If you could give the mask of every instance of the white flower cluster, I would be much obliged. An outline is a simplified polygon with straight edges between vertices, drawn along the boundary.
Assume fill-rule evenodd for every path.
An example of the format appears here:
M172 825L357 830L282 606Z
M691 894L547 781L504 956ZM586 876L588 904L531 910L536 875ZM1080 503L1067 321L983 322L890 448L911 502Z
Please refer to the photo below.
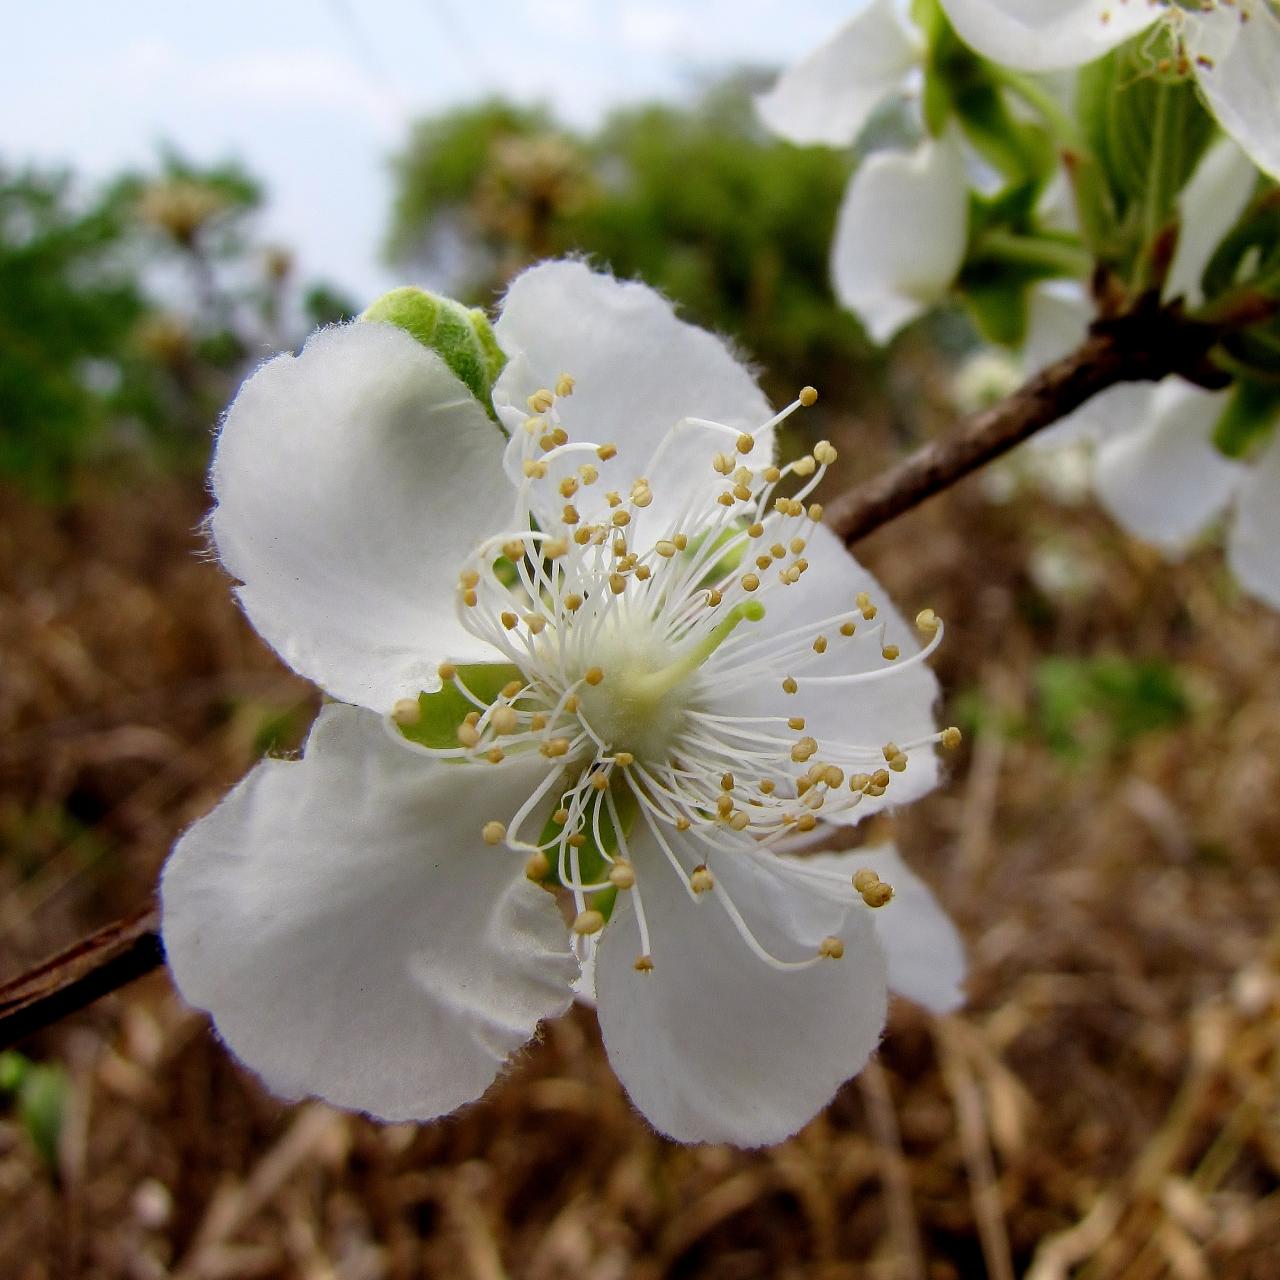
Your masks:
M494 332L510 359L493 392L507 440L441 359L398 328L368 321L331 329L260 369L244 386L221 427L213 470L212 536L251 622L291 665L331 694L299 761L266 760L179 841L163 875L163 937L182 994L210 1012L227 1045L281 1095L312 1094L389 1119L437 1117L481 1096L510 1057L579 991L595 998L607 1053L634 1102L659 1130L681 1140L765 1144L794 1133L866 1060L880 1037L889 987L940 1011L957 1004L964 963L956 931L892 849L799 855L817 835L929 790L937 781L935 703L936 681L924 661L943 629L928 609L909 628L821 519L809 493L836 456L829 443L782 467L774 461L773 428L815 393L774 414L747 372L715 337L681 322L657 294L568 263L547 263L514 281Z

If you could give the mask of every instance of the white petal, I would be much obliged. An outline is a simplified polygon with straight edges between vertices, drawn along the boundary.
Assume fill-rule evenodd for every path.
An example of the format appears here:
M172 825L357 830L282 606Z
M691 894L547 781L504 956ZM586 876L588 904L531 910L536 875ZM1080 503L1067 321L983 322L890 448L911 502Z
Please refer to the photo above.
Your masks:
M455 618L456 577L463 557L480 537L498 529L514 498L501 467L502 436L475 399L436 355L393 326L364 322L324 330L310 338L300 356L281 355L260 368L243 386L222 424L211 473L217 504L210 520L222 564L242 583L237 593L253 625L290 665L338 698L385 712L400 696L438 687L435 668L443 658L487 660L493 653L465 632Z
M1180 551L1228 501L1240 479L1241 467L1223 456L1211 443L1212 429L1226 402L1226 393L1204 391L1169 377L1156 388L1147 418L1136 427L1100 444L1095 457L1095 489L1102 504L1128 531L1169 551Z
M1277 435L1242 484L1236 506L1236 517L1228 545L1228 559L1233 571L1245 589L1275 608L1280 608L1280 435Z
M1085 338L1093 311L1080 285L1065 280L1036 286L1030 293L1027 337L1022 354L1023 370L1028 378L1075 349ZM1030 440L1034 447L1054 449L1104 439L1134 427L1147 416L1153 388L1149 383L1128 383L1107 388Z
M663 437L684 417L705 418L757 437L749 461L764 463L772 456L772 433L758 430L773 414L751 375L717 336L680 320L666 299L643 284L621 282L572 260L537 265L517 277L506 296L494 333L512 358L495 387L495 404L514 435L528 413L526 398L539 388L553 388L562 372L577 380L572 395L557 402L556 409L571 440L616 444L618 458L599 464L600 482L575 500L587 521L591 497L612 489L626 492L637 476L649 478L654 502L646 513L645 526L656 530L677 517L693 494L711 495L717 490L705 439L698 432L666 449L657 468L649 464ZM732 446L732 436L716 447Z
M966 244L968 199L963 154L954 134L925 143L909 154L883 150L868 157L853 175L840 207L831 257L833 285L838 300L860 317L874 341L884 343L906 324L946 296L963 262Z
M967 969L961 936L925 882L910 869L891 845L867 846L847 852L814 854L806 857L782 859L803 871L827 873L837 880L852 901L857 899L851 884L854 873L865 866L894 888L894 897L882 907L869 911L887 959L889 989L936 1013L950 1013L965 1002L962 987Z
M1219 124L1268 175L1280 179L1280 16L1268 0L1242 0L1238 7L1220 4L1205 12L1185 15L1187 47L1197 82Z
M292 1098L309 1094L386 1119L422 1119L447 1113L483 1094L508 1056L529 1038L539 1022L566 1009L576 968L555 902L525 879L518 856L481 842L482 823L507 820L544 771L545 762L511 762L500 767L436 765L396 745L372 712L331 703L320 714L301 762L265 761L178 841L162 879L163 933L169 965L184 999L209 1011L227 1045L277 1093Z
M1043 71L1073 67L1093 60L1152 23L1161 10L1142 0L1018 0L941 0L942 6L955 29L972 48L987 58L1022 70Z
M872 0L816 50L784 72L771 91L756 98L757 110L766 128L797 144L847 145L853 143L876 107L899 87L921 58L920 36L901 18L896 0Z
M828 528L818 525L809 536L804 554L810 567L795 585L772 587L764 596L765 616L761 621L741 626L733 639L753 644L810 623L813 629L798 640L804 657L746 681L716 712L726 715L804 717L805 733L819 742L818 759L824 759L823 742L863 744L872 753L865 771L871 773L884 765L879 750L891 740L901 745L936 732L934 709L939 690L937 678L926 662L902 666L920 647L917 629L903 619L873 576L862 567ZM876 811L913 800L933 789L938 780L938 760L932 745L908 750L908 769L894 777L883 798L864 797L857 806L839 813L832 804L818 815L833 823L854 823ZM886 671L879 679L849 685L804 683L804 677L841 675L872 670ZM872 622L864 621L856 611L855 598L865 590L879 611ZM893 664L883 658L876 632L883 623L886 642L897 644L902 654ZM734 661L732 640L707 663L710 671ZM820 631L829 641L826 652L818 657L809 646ZM839 635L839 621L854 619L857 629L853 638ZM791 674L801 683L797 694L786 694L780 682ZM843 759L846 754L833 747L830 758Z
M1229 139L1221 139L1204 155L1181 196L1181 226L1176 253L1164 287L1164 297L1169 300L1183 295L1191 307L1202 302L1200 279L1214 250L1242 212L1250 197L1258 175L1248 156Z
M639 946L631 897L624 893L597 949L596 978L599 1018L609 1059L635 1105L659 1131L682 1142L727 1142L751 1147L780 1141L803 1126L866 1061L877 1042L885 1014L884 961L866 910L846 912L837 933L845 943L845 956L801 971L779 972L749 952L716 896L727 890L761 943L783 960L813 956L829 922L811 913L816 927L805 932L784 926L804 917L810 895L765 872L750 859L728 858L721 867L711 862L719 886L694 903L664 866L640 880L652 940L653 972L637 973L633 966ZM636 853L637 868L653 866L659 851L650 848Z

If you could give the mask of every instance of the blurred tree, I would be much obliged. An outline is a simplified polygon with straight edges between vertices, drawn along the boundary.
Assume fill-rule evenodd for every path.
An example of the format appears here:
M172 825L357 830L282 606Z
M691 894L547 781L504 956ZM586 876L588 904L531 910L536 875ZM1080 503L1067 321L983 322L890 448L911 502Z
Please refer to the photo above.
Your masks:
M307 328L353 314L355 308L330 287L318 283L295 301L291 254L258 242L251 221L264 200L261 185L236 164L197 167L172 150L165 150L154 172L124 174L96 193L86 194L67 172L9 171L0 166L0 472L49 497L60 493L75 463L109 450L144 446L171 466L204 463L211 426L247 362L293 344Z
M833 303L828 284L827 259L830 232L848 174L849 158L828 151L794 147L767 137L756 123L750 96L766 78L742 71L708 87L690 109L650 105L615 112L595 135L581 138L558 126L546 113L493 101L419 123L395 164L397 191L387 243L388 258L401 268L417 269L468 301L485 303L519 267L544 256L583 251L624 277L639 276L680 302L690 319L735 337L752 357L781 372L832 379L869 359L856 322Z

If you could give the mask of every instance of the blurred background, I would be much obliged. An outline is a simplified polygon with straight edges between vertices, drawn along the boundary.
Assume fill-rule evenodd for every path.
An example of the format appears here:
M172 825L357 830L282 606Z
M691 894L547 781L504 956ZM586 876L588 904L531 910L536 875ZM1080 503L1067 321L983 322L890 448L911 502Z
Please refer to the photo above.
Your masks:
M968 1009L944 1021L896 1006L879 1059L794 1140L768 1152L678 1148L647 1131L612 1079L588 1010L559 1020L479 1105L434 1126L375 1126L316 1104L286 1109L263 1095L157 973L0 1057L0 1277L670 1277L928 1280L1275 1277L1280 1256L1280 620L1233 588L1212 535L1176 566L1120 533L1086 499L1077 458L1003 462L858 546L905 611L932 605L952 624L938 661L949 719L967 731L948 786L897 818L891 832L963 928L973 968ZM852 155L773 142L754 123L750 95L842 18L841 3L493 3L482 11L442 0L319 3L30 7L8 15L0 109L0 980L147 900L171 840L263 754L297 748L318 704L240 618L199 533L211 436L220 409L254 365L399 283L420 283L489 306L513 272L541 257L574 251L666 290L689 317L735 341L779 403L808 381L824 394L785 449L830 436L843 451L830 492L874 473L1004 388L1008 371L987 361L962 315L942 313L878 353L829 296L826 251Z

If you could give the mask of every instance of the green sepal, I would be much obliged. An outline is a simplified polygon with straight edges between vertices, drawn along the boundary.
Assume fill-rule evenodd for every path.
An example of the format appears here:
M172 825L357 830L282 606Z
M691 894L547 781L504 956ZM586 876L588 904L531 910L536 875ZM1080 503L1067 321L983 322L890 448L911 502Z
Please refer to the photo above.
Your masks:
M497 420L491 401L492 389L506 362L506 358L483 311L477 308L468 308L453 300L415 287L401 287L383 295L362 314L361 320L389 323L401 328L425 346L439 354L451 370L485 407L491 418Z
M1216 125L1200 100L1192 77L1161 69L1166 64L1177 67L1178 55L1168 31L1158 28L1124 44L1082 68L1078 76L1076 102L1082 134L1101 171L1109 191L1116 229L1115 265L1127 274L1142 256L1150 267L1150 252L1157 237L1175 222L1178 196L1215 135Z
M452 683L444 683L437 692L423 692L418 695L420 718L415 724L407 725L397 722L400 731L407 740L432 749L445 749L458 747L457 730L467 714L478 708ZM458 677L480 701L490 704L498 698L503 687L514 680L524 681L521 672L512 663L457 665Z
M1202 275L1201 285L1205 298L1210 301L1234 289L1249 287L1273 297L1280 296L1280 187L1269 186L1249 206L1215 250Z
M1262 442L1270 438L1280 424L1280 384L1259 382L1251 379L1240 379L1235 384L1227 404L1214 429L1213 442L1216 448L1228 458L1243 458Z
M620 845L608 805L601 804L599 825L600 843L596 843L594 824L587 820L579 830L586 842L577 850L579 861L579 879L586 884L606 879L610 861L603 854L616 858ZM638 804L630 789L616 773L609 789L625 835L629 837L639 812ZM539 883L561 886L558 865L559 851L553 846L565 828L549 817L538 840L540 846L553 845L547 852L549 870ZM618 890L610 886L591 895L590 905L608 920L615 905Z

